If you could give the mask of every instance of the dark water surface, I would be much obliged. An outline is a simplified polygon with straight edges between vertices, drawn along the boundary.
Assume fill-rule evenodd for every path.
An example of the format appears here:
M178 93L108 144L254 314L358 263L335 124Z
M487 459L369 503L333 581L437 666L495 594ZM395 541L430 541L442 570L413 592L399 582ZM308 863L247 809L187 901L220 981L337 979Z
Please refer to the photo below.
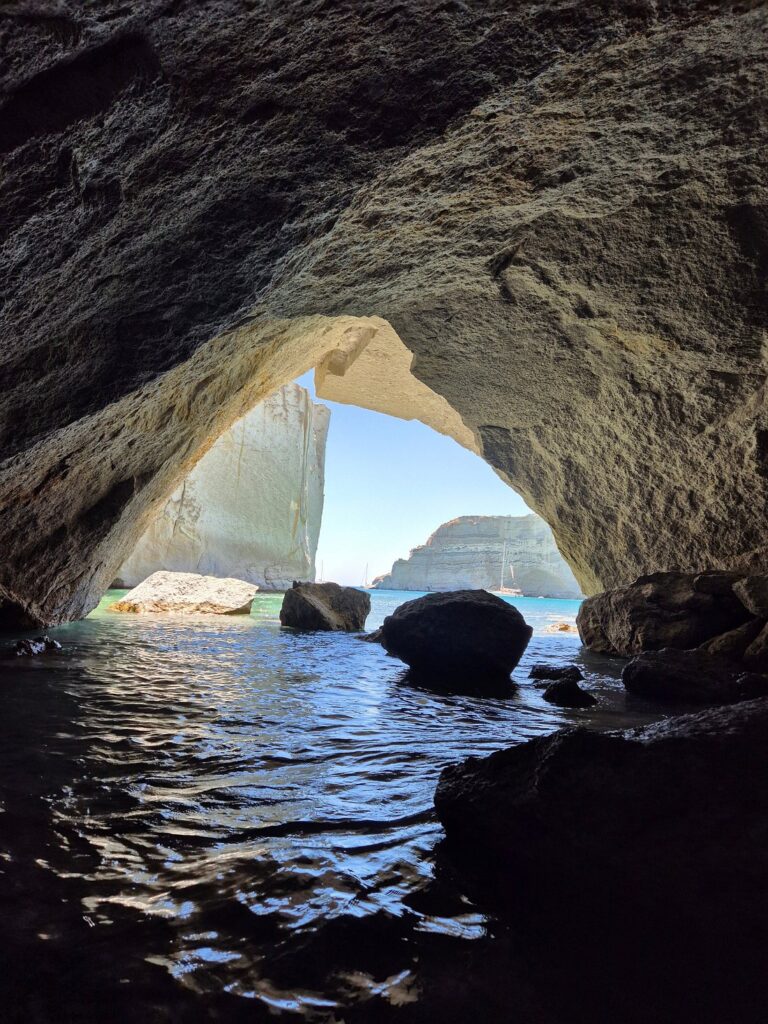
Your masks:
M0 660L0 871L2 1020L39 1022L305 1019L326 1021L461 1020L521 1019L541 1021L541 996L510 968L509 940L435 868L434 849L442 834L431 807L437 776L444 765L577 722L604 729L644 723L659 715L628 701L616 677L621 664L583 656L574 636L536 634L516 675L519 691L506 700L434 695L403 683L403 665L350 635L296 634L278 628L279 596L259 596L251 618L131 616L100 609L85 621L51 630L64 649L42 658ZM551 708L526 677L531 662L584 662L600 705L591 712ZM520 599L515 602L537 630L574 615L577 603ZM410 595L376 592L369 628Z

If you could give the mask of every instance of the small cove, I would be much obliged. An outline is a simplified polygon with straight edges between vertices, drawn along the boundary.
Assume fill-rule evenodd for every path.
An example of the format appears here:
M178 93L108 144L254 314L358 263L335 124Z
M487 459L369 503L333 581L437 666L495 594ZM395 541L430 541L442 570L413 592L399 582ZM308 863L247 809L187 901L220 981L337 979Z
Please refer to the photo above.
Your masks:
M425 1005L436 972L449 970L490 940L495 925L435 870L434 852L442 834L431 807L438 774L444 765L577 723L608 729L640 725L661 715L626 695L617 677L622 663L583 653L576 636L544 632L555 622L573 620L579 602L510 598L534 628L535 634L514 677L520 686L507 700L438 695L403 683L404 667L377 646L343 634L294 634L279 627L280 595L258 595L250 617L121 616L107 609L120 592L111 592L88 618L50 631L64 649L44 658L3 660L0 868L5 905L3 982L20 1017L36 1020L145 1019L261 1019L261 1014L319 1020L388 1019L386 1014ZM590 712L550 707L527 677L532 662L581 663L600 705ZM414 593L373 591L369 630ZM160 1004L176 1006L181 1017L165 1017Z

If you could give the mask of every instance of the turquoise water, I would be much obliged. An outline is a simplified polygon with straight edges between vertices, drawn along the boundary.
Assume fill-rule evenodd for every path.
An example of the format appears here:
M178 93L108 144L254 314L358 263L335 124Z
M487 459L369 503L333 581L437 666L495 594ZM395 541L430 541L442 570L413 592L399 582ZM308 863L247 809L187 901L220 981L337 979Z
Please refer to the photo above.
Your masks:
M280 595L258 595L251 616L139 616L109 612L113 591L87 619L51 630L63 649L46 657L0 661L4 713L0 718L0 894L4 906L1 979L18 1019L127 1021L304 1019L339 1022L399 1019L404 1005L427 1020L445 1017L436 1007L463 958L482 948L483 963L496 947L493 924L435 870L435 848L442 833L432 811L432 795L442 766L471 754L482 754L576 722L599 728L643 723L656 717L650 709L628 699L616 676L621 664L586 656L574 635L545 633L549 625L574 618L579 602L510 598L536 630L515 677L519 685L506 700L435 694L406 684L403 665L351 634L297 634L279 627ZM582 663L600 705L592 711L568 711L549 706L526 676L532 661ZM374 591L369 628L413 594ZM462 1019L495 1020L493 1008L471 1004Z

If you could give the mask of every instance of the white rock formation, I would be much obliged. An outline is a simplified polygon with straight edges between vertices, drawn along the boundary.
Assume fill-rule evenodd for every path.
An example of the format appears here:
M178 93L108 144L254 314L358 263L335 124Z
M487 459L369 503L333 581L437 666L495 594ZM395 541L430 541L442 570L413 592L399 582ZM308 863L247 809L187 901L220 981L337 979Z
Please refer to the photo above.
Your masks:
M433 591L475 588L498 590L502 587L519 589L525 596L571 598L582 596L576 579L557 549L551 530L539 516L532 514L521 517L503 516L464 516L441 525L424 544L412 550L408 559L397 559L389 573L374 580L374 587L385 589Z
M134 586L158 570L201 573L219 577L233 576L267 590L286 590L294 579L313 580L315 573L315 558L322 516L325 448L330 416L329 408L313 403L307 391L296 384L286 385L251 410L216 441L162 508L119 571L118 585Z
M242 580L230 578L225 579L189 573L161 572L153 574L118 601L109 606L109 611L132 613L165 613L246 615L250 612L252 600L259 587Z

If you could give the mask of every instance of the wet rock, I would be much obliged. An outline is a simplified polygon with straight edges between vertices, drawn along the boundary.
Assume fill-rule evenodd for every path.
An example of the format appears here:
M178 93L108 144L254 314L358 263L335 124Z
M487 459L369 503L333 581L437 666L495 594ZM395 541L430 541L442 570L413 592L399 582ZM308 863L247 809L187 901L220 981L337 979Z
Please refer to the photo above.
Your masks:
M683 651L665 649L641 653L626 665L622 674L622 680L628 692L663 702L705 704L722 704L733 703L768 695L768 676L749 671L731 662L711 656L701 651Z
M596 698L579 686L578 681L571 677L566 676L555 680L548 685L543 695L543 699L555 705L563 707L584 708L591 707L597 704Z
M108 608L111 612L140 613L167 613L245 615L249 614L253 598L259 588L254 584L231 578L222 579L191 573L161 572L154 573Z
M57 641L46 635L30 639L25 639L17 641L14 648L17 656L34 656L52 651L61 649L62 645Z
M353 587L344 587L332 582L320 583L304 583L294 581L292 588L286 592L280 612L281 625L301 630L336 631L356 632L363 629L370 609L370 595Z
M768 911L768 743L768 700L764 699L709 710L625 732L565 730L480 758L470 758L441 772L434 803L446 833L445 852L469 889L494 910L531 923L548 944L555 927L559 941L581 937L609 954L616 941L618 965L630 963L647 987L649 962L665 972L672 954L678 987L706 955L721 977L724 960L753 981L763 977L765 922ZM669 951L659 955L659 943L668 943Z
M691 649L742 624L752 616L732 591L733 573L705 573L660 572L640 577L632 584L603 592L584 601L577 614L577 625L583 643L593 651L629 657L644 651L666 648Z
M764 619L768 618L768 576L761 575L759 576L748 576L738 580L733 587L733 592L751 614Z
M469 691L509 687L510 675L527 647L532 631L517 608L482 589L428 594L402 605L391 615L386 617L382 626L382 643L387 651L407 664L414 679L427 684L458 686Z
M536 663L531 668L529 672L529 678L540 680L553 680L567 678L572 678L577 682L585 678L578 666L574 664L559 666L548 665L544 663Z
M383 634L381 628L361 636L357 638L364 642L375 643L381 643Z
M737 628L715 637L699 646L698 650L709 655L730 660L738 660L742 659L747 649L757 637L765 625L764 620L752 619Z

